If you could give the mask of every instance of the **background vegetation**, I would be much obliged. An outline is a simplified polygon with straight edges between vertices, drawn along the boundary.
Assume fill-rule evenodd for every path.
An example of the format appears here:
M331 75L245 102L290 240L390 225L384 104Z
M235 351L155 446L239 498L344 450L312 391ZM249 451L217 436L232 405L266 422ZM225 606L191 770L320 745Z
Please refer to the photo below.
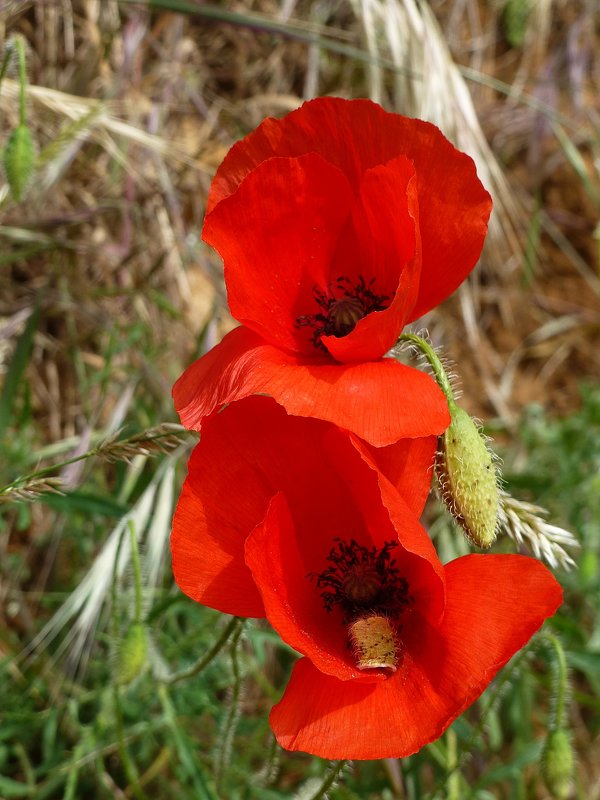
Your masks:
M548 628L563 641L572 680L565 719L576 754L575 779L562 797L600 798L600 383L600 100L599 16L596 0L314 0L238 0L214 5L174 0L5 0L0 3L0 42L6 70L0 88L0 136L6 172L0 198L0 798L318 798L481 798L548 798L539 760L553 718L559 672L552 638L542 636L513 660L485 694L440 740L409 759L337 765L275 747L266 716L286 681L295 655L263 624L234 621L191 603L173 585L167 554L171 513L194 439L176 425L169 388L185 366L230 328L219 259L199 241L204 205L212 173L231 144L270 114L281 115L314 95L370 96L395 111L431 119L474 158L496 202L492 230L479 268L461 291L424 321L436 346L442 344L462 379L465 406L487 422L503 454L506 485L515 496L547 506L553 523L572 529L581 543L575 571L557 573L566 590L566 603ZM445 559L467 548L433 500L427 516ZM19 53L22 49L27 86L20 103ZM22 164L15 180L15 146Z

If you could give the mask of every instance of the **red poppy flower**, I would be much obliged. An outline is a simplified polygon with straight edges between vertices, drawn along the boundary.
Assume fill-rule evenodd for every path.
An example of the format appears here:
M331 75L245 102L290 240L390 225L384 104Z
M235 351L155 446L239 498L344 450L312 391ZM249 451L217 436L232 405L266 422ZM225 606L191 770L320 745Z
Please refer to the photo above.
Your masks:
M481 693L496 673L558 607L562 591L547 569L532 558L508 555L465 556L443 567L419 519L429 488L435 437L403 441L380 451L324 421L289 416L270 398L255 397L233 404L205 422L202 439L190 459L189 472L174 517L172 540L173 566L178 585L193 599L231 614L267 618L287 643L301 654L282 699L271 712L271 725L281 746L329 758L364 759L407 756L434 739Z
M175 404L185 425L198 428L203 417L222 404L258 392L270 394L292 414L320 417L350 429L377 445L388 444L407 435L407 419L418 426L409 435L437 434L449 423L444 401L433 382L413 369L383 359L405 325L432 308L456 289L473 267L481 251L491 208L491 199L478 180L472 159L456 150L432 124L388 113L371 101L322 98L310 102L281 120L269 119L231 149L217 173L211 189L203 236L223 257L230 310L243 326L229 334L217 348L190 367L174 388ZM419 427L419 409L432 417Z

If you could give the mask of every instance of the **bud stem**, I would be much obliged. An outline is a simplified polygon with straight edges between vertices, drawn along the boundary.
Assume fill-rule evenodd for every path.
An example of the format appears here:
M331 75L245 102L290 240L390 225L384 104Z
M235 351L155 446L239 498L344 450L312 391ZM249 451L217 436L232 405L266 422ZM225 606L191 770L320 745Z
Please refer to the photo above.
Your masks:
M131 558L133 570L135 598L134 615L134 623L141 623L142 611L142 579L139 552L139 547L133 520L129 520L128 524L130 536L131 550Z
M19 65L19 80L20 84L19 107L19 123L22 127L26 125L26 88L27 82L26 61L25 50L22 37L18 35L14 40L18 55Z
M436 380L439 386L445 395L451 412L456 406L452 389L450 382L442 363L432 346L424 339L416 334L404 333L399 338L398 342L409 342L419 349L426 358L432 369Z
M561 643L558 637L551 633L546 631L544 637L553 649L555 654L556 684L555 689L556 703L554 711L554 718L553 723L550 727L553 729L562 729L564 726L564 720L566 700L568 689L568 671L565 653Z

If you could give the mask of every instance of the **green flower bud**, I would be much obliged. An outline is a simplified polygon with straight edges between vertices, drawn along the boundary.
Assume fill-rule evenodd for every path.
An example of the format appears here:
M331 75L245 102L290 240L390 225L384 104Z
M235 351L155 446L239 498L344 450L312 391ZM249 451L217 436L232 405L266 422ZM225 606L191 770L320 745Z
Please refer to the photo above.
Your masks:
M499 501L499 491L496 470L492 455L475 423L466 411L452 403L450 407L451 424L440 438L440 448L436 462L436 471L441 489L442 499L457 522L461 525L469 539L476 545L483 548L491 547L496 535Z
M33 140L30 132L26 125L21 124L12 131L5 148L3 158L6 176L12 195L16 201L20 201L32 177L35 161L35 150Z
M503 19L506 39L512 47L521 47L524 43L528 20L532 7L531 0L508 0L504 8Z
M132 623L120 645L117 670L117 682L122 685L131 683L141 672L146 664L148 653L148 639L144 626L140 623Z
M565 800L569 796L574 768L574 757L568 733L563 729L559 728L550 732L546 740L542 753L541 774L551 796L557 800Z

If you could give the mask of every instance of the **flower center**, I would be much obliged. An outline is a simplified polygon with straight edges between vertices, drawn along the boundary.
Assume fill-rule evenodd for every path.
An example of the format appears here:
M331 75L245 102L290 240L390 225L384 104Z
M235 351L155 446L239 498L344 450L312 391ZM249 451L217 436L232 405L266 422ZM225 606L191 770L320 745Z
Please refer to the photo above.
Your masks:
M348 335L355 327L358 321L373 311L381 311L388 307L390 296L376 294L374 290L375 277L367 283L362 275L355 284L345 276L340 276L334 285L330 285L325 292L317 286L313 287L313 294L319 310L313 314L299 316L296 320L296 327L312 327L311 340L317 349L326 350L320 339L324 336L334 336L338 338Z
M336 337L345 336L353 330L356 324L365 314L365 309L362 302L358 298L346 296L338 300L335 300L331 306L327 314L327 322Z
M400 654L400 643L398 637L401 617L413 601L406 578L401 577L391 553L398 543L392 541L386 542L382 548L361 546L353 538L349 543L336 537L335 544L326 559L330 564L320 574L311 573L308 577L316 582L326 610L331 612L335 606L342 610L344 623L347 627L349 642L359 669L386 668L395 672Z

